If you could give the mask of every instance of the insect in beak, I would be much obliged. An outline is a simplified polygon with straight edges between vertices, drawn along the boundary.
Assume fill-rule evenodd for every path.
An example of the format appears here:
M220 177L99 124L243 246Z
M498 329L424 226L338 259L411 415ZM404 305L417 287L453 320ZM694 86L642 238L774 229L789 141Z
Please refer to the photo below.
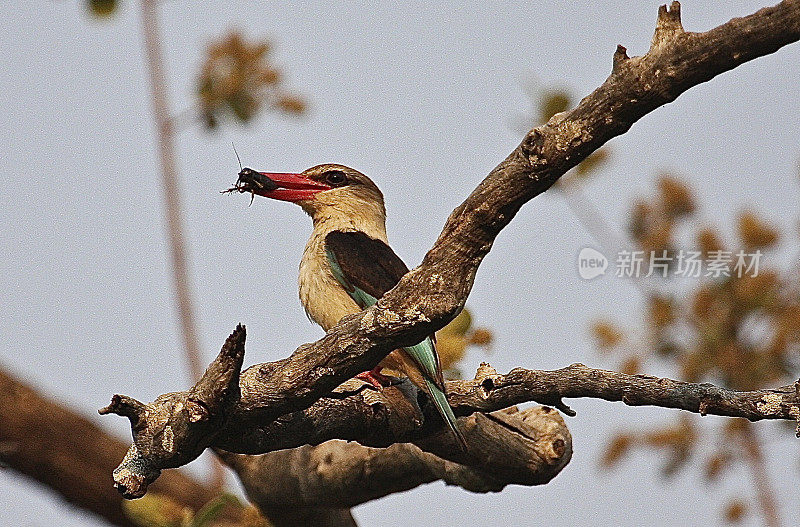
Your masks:
M251 192L251 205L257 192L260 194L274 190L280 187L274 181L267 176L250 168L244 167L240 171L236 182L234 186L228 189L222 191L222 193L228 193L237 192L242 193Z

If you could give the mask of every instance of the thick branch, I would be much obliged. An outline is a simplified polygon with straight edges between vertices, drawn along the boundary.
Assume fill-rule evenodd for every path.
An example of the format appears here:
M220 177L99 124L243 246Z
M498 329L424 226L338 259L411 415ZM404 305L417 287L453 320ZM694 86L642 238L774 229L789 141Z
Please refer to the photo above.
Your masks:
M557 413L547 408L532 408L522 412L512 409L495 413L492 418L481 417L477 425L483 435L473 434L469 437L470 445L483 453L482 462L471 467L442 459L408 443L396 443L385 449L369 448L353 443L333 441L314 447L309 446L257 456L244 456L225 453L220 454L238 474L250 500L278 525L293 525L297 518L303 517L297 510L314 514L321 510L351 507L364 502L440 479L474 492L498 491L511 483L531 485L545 483L557 474L569 459L571 452L569 433ZM283 520L289 513L292 521ZM559 448L558 452L553 451L553 444Z
M126 451L127 444L107 434L88 419L44 396L0 368L0 462L13 469L54 490L70 503L101 516L113 524L128 527L135 527L122 508L122 497L111 487L109 475ZM176 502L197 511L218 495L218 491L202 485L179 471L171 471L158 481L152 490L166 495Z
M250 501L256 504L276 525L291 525L303 518L302 510L313 514L322 509L337 509L354 506L364 502L440 479L474 492L497 492L512 483L531 485L545 483L554 477L567 462L571 454L570 436L559 414L548 408L536 407L519 412L514 408L494 413L491 417L482 416L476 425L483 433L470 436L470 445L483 453L483 460L472 467L445 460L408 443L396 443L387 448L368 448L355 443L331 441L319 445L279 451L259 456L247 456L218 452L238 474ZM291 514L291 521L283 520L287 514Z
M267 421L253 403L261 384L252 374L260 370L258 364L241 374L239 390L220 390L219 401L197 399L198 385L188 391L164 394L148 405L118 396L102 411L119 413L133 420L134 444L113 475L121 491L128 497L141 496L163 468L181 466L209 446L236 453L258 454L336 439L354 440L366 446L381 447L410 442L439 457L507 478L505 483L534 484L553 477L569 459L570 443L566 426L554 432L539 424L529 436L537 439L531 444L518 443L518 426L501 423L511 433L504 433L493 424L500 422L493 412L529 400L551 405L573 415L561 398L593 397L635 405L653 405L751 419L795 419L800 413L799 384L774 390L736 392L705 384L687 383L641 375L627 375L575 365L554 371L516 369L504 376L483 364L473 381L448 381L448 396L470 449L465 453L456 448L431 403L408 380L375 393L358 380L352 379L308 408ZM209 372L204 378L225 378L229 384L236 378L219 369L224 362L236 372L244 354L244 328L239 328L230 336ZM547 461L548 469L542 474L520 473L515 467L532 456ZM239 400L230 399L229 393L242 393ZM196 405L204 409L198 419Z

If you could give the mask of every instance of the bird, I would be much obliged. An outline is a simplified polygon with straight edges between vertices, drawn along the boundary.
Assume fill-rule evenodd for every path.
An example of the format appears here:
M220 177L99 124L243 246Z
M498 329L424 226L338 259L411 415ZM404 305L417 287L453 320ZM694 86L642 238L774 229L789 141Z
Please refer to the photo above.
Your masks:
M340 164L321 164L299 173L259 172L246 167L241 170L236 185L227 192L238 191L297 204L311 217L313 225L312 233L304 249L299 271L299 297L308 317L326 331L335 326L343 316L359 312L374 304L410 270L389 246L385 226L386 212L383 195L371 179L357 170ZM401 372L416 386L426 393L463 450L467 449L466 442L447 399L443 377L433 334L416 345L393 351L374 369L356 376L380 389L390 381L380 370L384 368Z

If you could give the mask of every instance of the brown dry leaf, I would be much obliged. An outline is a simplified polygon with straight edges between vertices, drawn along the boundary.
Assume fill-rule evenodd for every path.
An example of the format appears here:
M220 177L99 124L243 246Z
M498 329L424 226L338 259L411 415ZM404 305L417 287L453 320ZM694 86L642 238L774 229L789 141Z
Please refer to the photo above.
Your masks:
M624 374L633 375L637 374L641 372L641 360L637 357L633 356L626 359L621 363L619 367L619 371Z
M676 178L668 175L662 175L658 180L657 184L663 211L669 216L674 217L682 217L694 213L696 208L691 191L687 185Z
M608 468L615 464L626 454L634 444L634 437L627 434L617 434L609 443L601 459L601 466Z
M698 382L705 377L708 372L713 368L714 364L708 359L708 355L700 349L695 349L683 355L679 364L680 370L680 378L688 382Z
M673 236L675 225L670 217L661 221L650 229L639 239L640 246L649 256L650 251L654 251L656 256L661 257L664 251L670 252L674 243Z
M707 317L711 311L715 300L715 293L709 286L702 286L696 290L692 296L692 314L699 319L703 319Z
M745 275L732 281L732 291L736 299L743 307L750 310L759 308L768 309L777 306L780 302L779 294L780 290L783 286L780 282L780 278L774 271L768 270L761 270L757 276Z
M618 345L624 337L623 333L617 326L610 322L606 321L597 321L592 324L590 331L600 349L606 351Z
M731 456L726 453L717 453L707 459L704 468L704 475L707 481L714 481L718 480L723 471L731 465Z
M730 523L737 523L743 520L748 511L747 503L742 498L732 500L726 505L723 512L723 516L726 521Z
M767 248L776 244L779 239L779 233L776 229L762 220L754 213L750 211L746 211L738 216L737 221L737 227L738 235L745 248L750 250Z
M628 231L634 240L635 241L640 242L649 229L650 218L653 211L649 204L641 200L637 200L634 205L631 212L631 218L628 225Z
M470 344L478 346L486 347L491 345L494 339L494 336L490 329L484 328L476 328L472 333L469 339Z
M783 306L783 308L777 315L774 322L777 335L786 345L790 342L797 343L800 339L800 305L794 304Z
M717 233L712 228L702 228L697 235L697 242L704 256L707 257L708 253L722 250L723 246Z
M648 300L648 319L650 323L654 328L661 329L675 322L676 319L674 298L660 295L651 295Z
M276 105L278 108L287 113L296 114L300 114L306 111L308 106L305 100L296 96L283 94L277 99Z

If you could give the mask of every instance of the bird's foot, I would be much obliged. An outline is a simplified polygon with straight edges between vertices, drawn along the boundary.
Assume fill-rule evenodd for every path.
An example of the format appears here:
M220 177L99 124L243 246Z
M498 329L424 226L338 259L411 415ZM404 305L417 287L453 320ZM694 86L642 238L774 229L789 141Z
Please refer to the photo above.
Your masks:
M372 370L360 373L354 377L372 385L376 390L381 390L385 387L391 386L393 382L391 378L380 373L382 368L379 366Z

